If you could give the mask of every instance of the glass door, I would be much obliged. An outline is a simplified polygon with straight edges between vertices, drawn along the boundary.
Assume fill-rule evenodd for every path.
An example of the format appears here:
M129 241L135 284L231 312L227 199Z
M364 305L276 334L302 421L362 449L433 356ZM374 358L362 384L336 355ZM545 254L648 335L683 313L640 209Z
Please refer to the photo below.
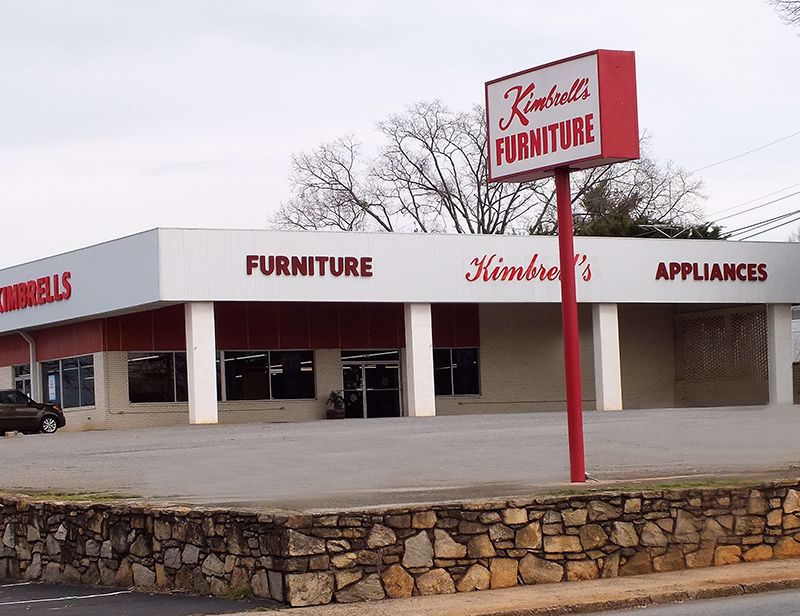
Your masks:
M345 401L345 416L349 418L362 417L399 417L401 413L399 351L342 351L343 386Z

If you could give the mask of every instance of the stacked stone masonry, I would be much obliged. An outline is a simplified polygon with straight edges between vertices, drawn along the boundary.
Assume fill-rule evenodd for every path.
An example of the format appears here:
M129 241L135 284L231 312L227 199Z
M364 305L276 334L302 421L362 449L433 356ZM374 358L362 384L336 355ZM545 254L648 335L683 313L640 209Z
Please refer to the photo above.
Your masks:
M41 503L22 496L0 498L0 578L223 595L236 591L297 606L450 593L631 575L775 559L800 558L800 482L783 482L747 487L643 491L455 503L392 510L312 514L239 511L78 503Z

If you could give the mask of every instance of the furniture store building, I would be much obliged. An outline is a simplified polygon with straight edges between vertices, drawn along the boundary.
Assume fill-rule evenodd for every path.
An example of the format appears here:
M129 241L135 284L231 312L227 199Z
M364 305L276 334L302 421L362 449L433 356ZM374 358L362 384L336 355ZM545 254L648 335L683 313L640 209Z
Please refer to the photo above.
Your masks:
M347 418L564 410L565 404L557 237L318 233L247 230L158 229L0 270L0 388L20 388L37 400L57 403L65 409L69 429L115 428L171 424L322 419L331 392L342 391ZM791 305L800 303L800 244L617 238L575 238L584 405L589 410L793 403Z

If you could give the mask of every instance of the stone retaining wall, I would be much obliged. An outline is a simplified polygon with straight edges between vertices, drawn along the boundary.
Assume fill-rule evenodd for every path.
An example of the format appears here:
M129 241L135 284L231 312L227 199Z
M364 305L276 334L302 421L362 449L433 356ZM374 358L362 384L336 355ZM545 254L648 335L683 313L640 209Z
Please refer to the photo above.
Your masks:
M468 502L371 511L320 514L252 513L240 511L69 503L44 503L16 497L0 498L0 579L18 579L217 594L248 593L297 606L447 593L648 573L762 560L800 557L800 482L782 482L750 487L603 493L540 498Z

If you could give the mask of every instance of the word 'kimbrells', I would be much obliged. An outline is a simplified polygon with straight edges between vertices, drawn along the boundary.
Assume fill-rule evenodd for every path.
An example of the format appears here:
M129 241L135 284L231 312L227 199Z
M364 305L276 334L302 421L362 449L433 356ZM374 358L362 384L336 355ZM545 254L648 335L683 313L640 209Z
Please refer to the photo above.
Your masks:
M660 262L657 267L655 280L674 280L678 278L685 280L689 279L697 281L755 281L759 282L767 280L768 276L766 263L720 263L674 262Z
M360 257L346 256L342 257L330 256L304 256L266 255L246 255L246 269L248 277L257 271L266 276L323 276L330 275L336 277L342 276L357 277L373 277L372 266L372 257Z
M60 274L56 274L0 287L0 313L17 310L69 299L72 292L71 279L71 273L67 271Z
M499 166L538 157L595 142L595 134L594 113L589 113L495 139L495 163ZM588 99L591 95L589 87L590 78L575 79L569 91L559 92L555 84L547 95L535 98L536 84L531 82L525 89L518 84L505 91L504 98L513 98L510 109L510 116L499 119L499 128L504 131L510 128L513 120L517 119L521 125L527 127L530 122L529 115L557 106L569 104L576 101Z
M465 274L465 278L468 282L513 281L551 281L560 280L560 267L556 265L548 265L539 263L539 253L534 253L528 263L524 265L512 265L506 264L504 258L493 254L474 258L470 261L470 265L473 269ZM588 282L593 277L587 255L576 253L574 263L582 279Z

